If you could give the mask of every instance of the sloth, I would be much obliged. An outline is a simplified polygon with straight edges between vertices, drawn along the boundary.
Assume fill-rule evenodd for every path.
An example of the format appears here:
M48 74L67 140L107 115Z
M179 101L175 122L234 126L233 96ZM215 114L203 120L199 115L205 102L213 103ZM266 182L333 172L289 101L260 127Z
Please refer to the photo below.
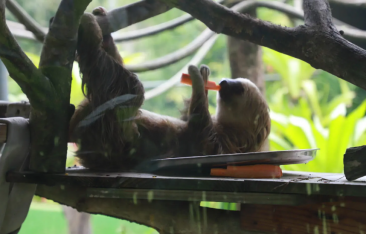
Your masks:
M203 64L199 69L195 66L189 66L188 72L192 80L192 92L184 119L179 119L154 113L140 108L144 100L144 87L136 75L125 68L111 35L103 35L95 17L103 17L107 14L103 7L94 8L93 14L85 13L81 19L78 33L77 52L77 58L82 76L82 83L86 98L78 107L71 119L69 132L71 140L79 144L79 149L76 154L83 166L96 170L121 170L134 169L141 163L151 159L191 156L241 153L259 151L270 131L270 124L269 109L264 98L258 88L250 80L242 78L232 79L222 79L220 83L221 88L217 95L217 105L216 112L212 117L208 110L207 91L204 87L209 75L209 68Z

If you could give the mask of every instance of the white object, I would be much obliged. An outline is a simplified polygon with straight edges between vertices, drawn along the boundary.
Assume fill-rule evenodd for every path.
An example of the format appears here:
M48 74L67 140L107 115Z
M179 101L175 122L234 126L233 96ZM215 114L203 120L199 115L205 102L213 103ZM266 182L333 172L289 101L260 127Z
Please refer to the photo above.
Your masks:
M20 117L10 118L0 119L0 123L7 124L7 142L0 147L0 224L0 234L17 233L28 213L31 202L36 189L36 185L16 183L13 184L6 182L5 177L7 172L11 170L20 170L26 159L29 152L30 144L30 138L28 124L28 119Z

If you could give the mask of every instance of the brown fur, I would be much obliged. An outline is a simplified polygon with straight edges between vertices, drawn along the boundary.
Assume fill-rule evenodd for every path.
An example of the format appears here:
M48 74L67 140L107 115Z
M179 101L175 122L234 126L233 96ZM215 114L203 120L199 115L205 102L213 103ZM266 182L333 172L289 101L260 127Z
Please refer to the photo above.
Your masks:
M160 158L215 154L238 153L259 150L270 131L270 122L267 104L257 88L249 80L239 79L232 87L243 89L242 93L223 99L224 92L218 92L217 101L217 114L211 117L208 110L207 93L204 88L204 83L208 76L209 68L203 67L199 70L193 66L189 66L189 73L192 79L192 95L185 121L166 116L160 115L140 109L144 99L144 92L142 84L134 74L125 69L112 39L107 36L103 36L94 16L86 13L81 19L77 50L80 69L83 76L83 85L86 89L86 99L76 111L70 122L70 135L81 145L77 155L85 167L101 170L132 169L144 160ZM133 98L119 104L115 105L121 98L133 94ZM108 106L107 111L99 109ZM95 115L98 111L102 114Z

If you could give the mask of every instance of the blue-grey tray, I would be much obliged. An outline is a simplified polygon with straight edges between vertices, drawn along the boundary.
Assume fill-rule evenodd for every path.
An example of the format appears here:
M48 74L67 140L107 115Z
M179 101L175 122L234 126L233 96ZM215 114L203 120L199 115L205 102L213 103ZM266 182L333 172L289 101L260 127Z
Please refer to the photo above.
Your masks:
M300 150L274 151L231 154L216 155L196 156L188 157L168 158L151 160L143 164L139 169L146 171L154 171L162 169L187 168L202 168L225 167L229 165L243 165L266 164L280 165L297 164L301 164L306 163L314 159L318 149L302 149Z

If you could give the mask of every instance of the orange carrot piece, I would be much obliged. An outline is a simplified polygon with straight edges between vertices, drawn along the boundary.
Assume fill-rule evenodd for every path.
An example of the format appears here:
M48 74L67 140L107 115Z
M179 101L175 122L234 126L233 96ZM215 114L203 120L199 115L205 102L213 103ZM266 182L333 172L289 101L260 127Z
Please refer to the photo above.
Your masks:
M214 90L219 91L221 87L214 82L212 81L207 81L206 86L205 84L205 89L212 90ZM189 85L192 85L192 81L189 74L187 74L183 73L181 79L181 83Z
M211 176L233 177L238 178L281 178L282 176L282 171L280 167L276 165L269 165L261 164L263 165L259 165L237 166L227 166L227 169L217 168L212 168L211 171Z

